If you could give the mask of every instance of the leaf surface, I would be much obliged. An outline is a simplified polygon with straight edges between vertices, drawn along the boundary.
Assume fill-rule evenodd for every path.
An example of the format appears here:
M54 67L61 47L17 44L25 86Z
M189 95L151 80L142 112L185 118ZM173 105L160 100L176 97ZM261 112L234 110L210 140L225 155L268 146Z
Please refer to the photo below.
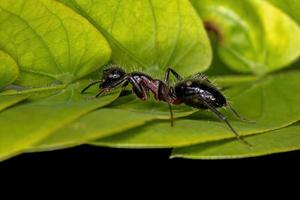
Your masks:
M171 157L176 157L194 159L226 159L239 158L252 157L272 154L275 153L291 151L300 149L300 127L299 123L294 125L284 128L278 130L272 131L262 134L247 137L247 141L249 141L254 147L250 149L241 144L235 140L223 141L214 142L205 144L197 145L191 147L185 148L179 148L174 150Z
M76 83L56 93L57 94L38 101L34 101L7 109L0 113L0 160L2 160L12 156L18 154L37 143L41 140L47 138L51 133L86 114L91 111L108 104L118 97L118 91L112 94L99 99L88 99L80 94L80 90L83 85Z
M228 96L232 96L231 101L233 105L240 114L256 122L255 124L249 124L239 121L232 117L228 111L222 111L229 119L235 129L242 135L249 135L273 130L287 126L299 120L300 118L300 109L299 105L300 99L298 92L300 89L299 72L293 72L284 74L265 77L261 80L254 82L252 86L250 84L233 89L227 92ZM234 137L233 133L229 130L225 123L221 122L209 113L204 111L200 111L194 115L181 119L175 120L174 127L170 127L168 122L158 121L150 122L143 126L132 129L120 134L93 142L94 145L116 147L139 148L166 148L184 146L212 141L221 140Z
M19 74L19 70L17 65L13 59L8 55L0 50L0 88L4 86L6 86L14 82L18 76Z
M49 0L15 0L13 3L9 0L0 0L0 48L14 59L19 67L21 73L17 82L20 85L40 87L54 82L69 83L78 79L98 69L109 60L111 51L109 45L101 34L85 19L67 7L57 1Z
M297 0L267 0L276 6L281 9L288 15L291 17L300 24L300 15L299 11L300 7L300 2Z
M126 68L132 70L134 66L141 70L150 72L154 74L159 75L166 70L166 68L171 66L184 75L189 75L195 72L203 71L208 68L212 58L211 48L201 20L188 0L169 0L165 1L157 0L143 1L127 0L88 0L59 0L74 9L83 16L87 18L107 39L110 43L113 51L112 58L113 62L123 65Z
M40 151L64 148L81 144L87 143L93 140L121 133L129 129L144 125L147 121L152 121L156 119L168 119L169 121L170 115L168 105L162 102L158 103L152 99L146 102L141 101L132 96L127 96L119 99L115 102L108 106L88 114L50 135L49 137L33 147L29 151ZM195 110L185 106L173 108L174 116L175 118L182 117L192 114ZM167 123L170 127L170 122Z

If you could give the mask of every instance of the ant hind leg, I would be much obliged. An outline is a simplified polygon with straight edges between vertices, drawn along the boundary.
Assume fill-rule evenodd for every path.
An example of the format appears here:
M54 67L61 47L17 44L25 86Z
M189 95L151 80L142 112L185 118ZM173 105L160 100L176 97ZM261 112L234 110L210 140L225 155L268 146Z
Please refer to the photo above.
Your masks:
M231 104L227 103L227 106L232 113L233 113L236 118L243 122L250 123L255 123L255 121L250 120L243 117L233 108Z
M254 147L249 143L244 139L244 138L240 136L236 130L234 129L225 116L214 107L212 106L207 102L203 99L202 99L204 104L208 107L208 109L214 113L219 119L227 124L227 125L235 135L237 139L243 143L244 144L250 147Z

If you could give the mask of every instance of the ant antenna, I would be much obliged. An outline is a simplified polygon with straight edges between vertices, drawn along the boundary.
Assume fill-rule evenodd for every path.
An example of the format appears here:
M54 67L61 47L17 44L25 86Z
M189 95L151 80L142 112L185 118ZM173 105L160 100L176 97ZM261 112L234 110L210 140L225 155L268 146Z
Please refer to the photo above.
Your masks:
M91 83L81 91L81 94L85 94L83 93L92 86L96 84L102 82L98 80L98 81L93 82Z

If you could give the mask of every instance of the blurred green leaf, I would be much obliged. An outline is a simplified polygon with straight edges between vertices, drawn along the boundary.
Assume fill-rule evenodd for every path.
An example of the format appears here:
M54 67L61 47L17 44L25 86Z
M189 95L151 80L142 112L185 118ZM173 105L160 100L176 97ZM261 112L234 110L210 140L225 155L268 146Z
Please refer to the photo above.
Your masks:
M116 63L123 65L127 68L132 69L132 66L137 66L144 71L160 74L168 67L171 66L183 74L187 75L207 69L211 61L211 48L205 31L199 17L190 4L188 0L175 1L171 0L164 1L158 0L144 0L140 1L130 0L99 0L95 1L77 0L60 0L74 9L88 19L96 27L100 30L110 43L113 51L112 60Z
M10 0L0 0L0 48L14 59L20 68L21 73L17 82L20 85L33 86L43 86L56 81L63 83L69 83L82 77L96 70L108 61L110 57L110 48L108 44L101 34L86 20L76 13L62 4L52 0L14 0L14 3Z
M85 81L81 84L77 83L69 86L65 89L60 91L56 94L39 101L34 101L7 109L0 113L0 160L2 160L20 153L42 140L46 138L53 132L93 110L100 107L108 104L118 97L119 93L117 92L107 96L105 96L100 99L90 99L80 94L80 90L86 83Z
M204 21L207 30L215 33L219 42L219 54L223 61L231 68L241 72L252 72L258 74L264 74L268 72L274 71L287 66L298 58L300 53L299 47L300 45L300 27L284 13L266 1L256 0L245 0L241 1L225 0L190 0Z
M267 0L276 6L281 9L288 15L300 24L300 11L299 13L300 7L300 1L298 0Z
M242 135L249 135L269 131L287 126L299 120L300 118L300 109L299 105L300 99L300 95L297 95L300 90L300 72L293 72L282 74L265 77L261 80L257 81L252 85L244 86L238 88L234 88L226 93L230 98L235 108L243 115L255 121L255 124L249 124L238 121L230 115L228 111L224 112L235 129ZM169 122L158 121L147 123L146 125L135 128L114 136L95 141L91 144L102 146L118 147L137 148L165 148L184 146L229 138L233 138L234 134L229 130L225 123L219 121L214 117L204 111L200 111L197 113L184 119L175 120L174 127L170 127Z
M0 94L0 111L1 111L18 103L22 101L23 101L29 97L29 95L27 94L13 96L9 96L3 95Z
M14 82L18 76L19 74L18 66L17 65L13 59L8 55L0 50L0 88L4 86L6 86Z
M227 140L208 143L185 148L180 148L174 150L171 157L176 157L194 159L224 159L241 158L259 156L282 152L291 151L300 149L300 126L298 122L297 124L281 129L257 135L247 137L247 141L248 141L255 147L251 148L248 148L235 140Z

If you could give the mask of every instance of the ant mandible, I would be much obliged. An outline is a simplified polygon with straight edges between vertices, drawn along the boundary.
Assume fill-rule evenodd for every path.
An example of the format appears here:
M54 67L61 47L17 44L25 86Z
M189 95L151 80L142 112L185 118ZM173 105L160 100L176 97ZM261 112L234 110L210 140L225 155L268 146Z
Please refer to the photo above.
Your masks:
M144 101L148 99L150 90L153 93L156 100L168 103L170 111L171 126L173 126L173 113L171 105L185 104L192 107L200 109L208 109L214 113L218 118L227 124L231 131L235 134L236 138L245 144L251 146L248 142L244 140L232 126L227 119L217 108L225 107L229 108L236 117L242 121L247 121L239 115L227 101L224 95L219 91L215 85L210 82L206 76L202 74L198 74L188 78L184 79L174 70L170 68L167 69L165 75L165 81L155 79L148 75L140 72L135 72L127 73L121 68L113 64L111 67L104 70L101 80L96 81L91 83L81 91L82 95L88 88L98 83L100 91L96 96L96 98L105 92L110 90L120 85L121 83L124 89L129 83L132 85L132 92L139 98ZM174 87L169 87L170 73L176 78L177 82Z

